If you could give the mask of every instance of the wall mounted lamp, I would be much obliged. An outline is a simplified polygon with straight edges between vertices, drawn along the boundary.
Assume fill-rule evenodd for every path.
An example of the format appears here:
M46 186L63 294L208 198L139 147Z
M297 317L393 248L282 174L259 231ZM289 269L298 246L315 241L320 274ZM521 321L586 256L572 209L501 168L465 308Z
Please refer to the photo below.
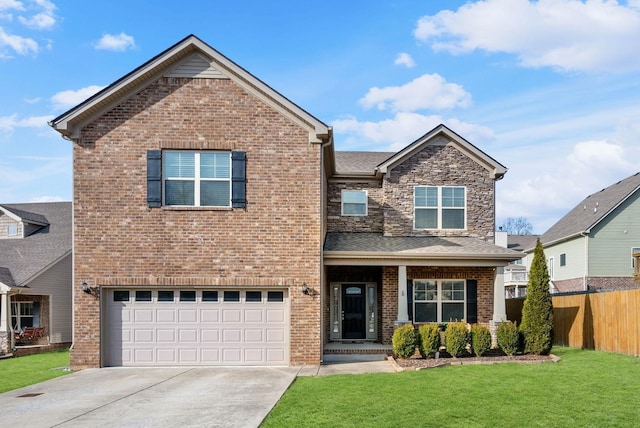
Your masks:
M81 283L82 291L85 293L90 294L97 298L99 297L99 288L96 286L93 287L89 286L86 280L83 280Z
M307 285L304 281L301 287L302 291L303 294L307 295L309 294L309 290Z

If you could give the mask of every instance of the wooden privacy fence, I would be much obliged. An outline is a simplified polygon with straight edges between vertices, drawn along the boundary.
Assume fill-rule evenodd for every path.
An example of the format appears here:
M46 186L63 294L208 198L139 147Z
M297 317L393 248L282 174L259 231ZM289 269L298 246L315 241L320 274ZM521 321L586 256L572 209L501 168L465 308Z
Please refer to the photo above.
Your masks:
M597 293L564 295L560 296L551 296L554 310L554 344L578 348L599 350L622 353L640 357L640 289L634 289ZM524 299L506 299L508 320L514 321L520 324Z

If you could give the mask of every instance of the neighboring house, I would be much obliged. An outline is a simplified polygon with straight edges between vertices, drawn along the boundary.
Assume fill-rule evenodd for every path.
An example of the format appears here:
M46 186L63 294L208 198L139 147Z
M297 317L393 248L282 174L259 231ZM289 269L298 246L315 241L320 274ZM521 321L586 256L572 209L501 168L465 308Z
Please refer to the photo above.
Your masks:
M75 335L71 358L73 367L164 365L288 365L319 364L329 343L372 342L389 348L394 327L405 322L442 322L459 319L486 324L506 319L502 268L521 255L494 244L495 182L506 174L506 168L442 124L397 153L334 152L332 129L194 36L189 36L50 123L74 145L74 273Z
M520 298L526 296L526 290L528 282L528 270L529 266L525 264L526 260L526 255L523 250L535 247L539 235L507 235L507 248L521 253L521 258L511 263L504 268L504 276L505 298Z
M72 204L68 202L48 203L0 204L0 353L9 353L15 345L34 345L63 344L72 342L72 300L71 296L72 276ZM20 333L28 327L38 327L36 337L26 337Z
M634 264L633 252L640 251L640 172L588 196L570 211L541 236L550 276L552 293L597 290L597 291L635 288L639 285L633 282ZM533 257L534 244L527 249L527 267Z

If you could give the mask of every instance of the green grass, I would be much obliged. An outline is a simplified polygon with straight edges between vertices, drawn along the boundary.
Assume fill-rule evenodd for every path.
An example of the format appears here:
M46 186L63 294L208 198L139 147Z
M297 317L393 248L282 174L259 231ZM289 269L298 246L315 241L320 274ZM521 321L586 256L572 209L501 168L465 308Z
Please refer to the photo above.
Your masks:
M504 364L452 366L413 372L297 378L263 423L263 427L351 427L355 426L378 427L512 427L516 426L555 427L626 427L638 424L640 417L637 394L640 390L640 359L619 354L554 347L552 352L563 359L556 363L527 364L509 363Z
M21 357L4 359L0 360L0 393L5 392L51 379L70 373L69 371L61 370L56 370L56 368L65 367L69 365L69 351L57 351Z

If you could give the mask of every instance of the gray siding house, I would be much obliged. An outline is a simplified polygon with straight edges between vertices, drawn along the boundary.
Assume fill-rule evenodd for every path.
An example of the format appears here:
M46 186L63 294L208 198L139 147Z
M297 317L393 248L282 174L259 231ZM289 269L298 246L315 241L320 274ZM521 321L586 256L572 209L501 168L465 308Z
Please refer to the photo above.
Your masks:
M540 237L543 245L551 279L551 293L595 290L599 291L634 288L639 285L633 282L634 264L633 253L640 251L640 172L622 180L586 197ZM533 245L526 250L525 266L530 266L533 255Z
M0 354L9 353L14 347L22 345L40 345L44 346L70 343L72 339L72 303L71 295L72 273L72 202L52 203L0 204ZM34 337L27 337L22 334L26 328L36 327L39 333Z

